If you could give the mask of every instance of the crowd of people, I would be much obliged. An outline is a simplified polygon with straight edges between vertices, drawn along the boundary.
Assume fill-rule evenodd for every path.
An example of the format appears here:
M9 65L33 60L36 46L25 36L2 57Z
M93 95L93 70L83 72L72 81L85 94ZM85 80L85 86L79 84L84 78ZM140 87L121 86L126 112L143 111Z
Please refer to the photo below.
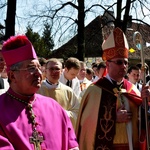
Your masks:
M96 150L100 149L105 150L146 150L146 143L145 110L145 104L150 96L150 91L149 84L143 84L143 74L140 64L133 65L129 65L128 55L129 47L126 37L120 28L115 28L102 45L103 52L102 56L103 62L94 62L91 67L87 67L86 62L80 61L76 58L72 57L68 58L63 64L59 59L53 58L47 59L38 57L32 44L25 35L21 35L13 36L3 43L2 49L0 52L0 109L2 113L0 115L0 149L17 150ZM149 71L147 69L147 83L149 83L148 77Z

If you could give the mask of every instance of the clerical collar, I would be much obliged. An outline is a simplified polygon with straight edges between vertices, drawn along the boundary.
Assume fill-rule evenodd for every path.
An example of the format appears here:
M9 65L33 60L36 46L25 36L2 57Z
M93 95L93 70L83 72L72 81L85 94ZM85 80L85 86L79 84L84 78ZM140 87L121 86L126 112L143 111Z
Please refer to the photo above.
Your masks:
M123 84L123 81L119 82L115 81L116 80L111 79L112 83L116 85L120 85Z
M50 85L58 85L58 83L54 83L54 84L48 81L48 79L46 79L46 82Z
M123 82L123 78L121 82L118 82L113 79L108 75L110 74L107 74L106 77L110 82L114 84L114 82L118 85L122 84Z

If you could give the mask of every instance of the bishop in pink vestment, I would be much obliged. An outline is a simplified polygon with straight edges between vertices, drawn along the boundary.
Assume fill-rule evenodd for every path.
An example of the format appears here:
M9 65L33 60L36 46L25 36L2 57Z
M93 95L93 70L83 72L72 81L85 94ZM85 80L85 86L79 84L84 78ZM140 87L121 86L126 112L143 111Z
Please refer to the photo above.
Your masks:
M70 119L65 111L54 99L37 94L35 94L41 85L42 76L41 67L34 49L31 43L25 35L19 35L10 37L3 45L2 50L2 54L6 62L7 67L8 79L10 86L9 90L5 93L0 96L0 149L3 150L78 150L78 145L74 131Z
M78 146L74 132L70 120L66 114L66 113L62 108L56 101L52 99L38 94L34 94L30 99L30 100L34 100L33 104L33 108L34 112L36 115L36 120L38 124L37 126L37 130L40 131L41 135L44 139L42 143L41 144L41 149L44 150L67 150ZM13 92L12 89L9 89L8 92L0 96L0 111L1 109L0 118L0 149L13 150L34 150L34 145L29 142L29 138L31 137L32 133L32 128L31 123L29 123L28 117L29 113L26 110L26 104L23 103L19 101L12 97L12 96L25 100L23 97Z

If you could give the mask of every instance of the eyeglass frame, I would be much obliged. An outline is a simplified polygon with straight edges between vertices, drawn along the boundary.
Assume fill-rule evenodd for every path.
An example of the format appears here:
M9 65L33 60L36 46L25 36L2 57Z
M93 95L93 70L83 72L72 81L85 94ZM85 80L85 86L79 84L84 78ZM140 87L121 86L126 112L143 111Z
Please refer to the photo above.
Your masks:
M40 70L42 73L42 67L40 65L39 67L35 66L33 66L29 67L20 69L12 70L13 71L28 71L29 73L33 73L38 70Z

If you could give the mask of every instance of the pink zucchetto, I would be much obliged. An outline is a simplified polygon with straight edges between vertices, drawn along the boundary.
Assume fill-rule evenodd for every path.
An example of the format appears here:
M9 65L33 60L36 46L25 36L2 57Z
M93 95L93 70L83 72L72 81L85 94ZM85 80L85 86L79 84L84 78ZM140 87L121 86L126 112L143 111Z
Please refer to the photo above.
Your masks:
M16 36L11 36L8 40L4 42L2 47L2 51L1 51L6 63L7 69L8 72L10 68L13 64L15 64L26 60L33 59L37 59L37 56L35 51L31 43L28 38L24 35L18 35Z
M102 47L103 51L102 58L104 61L109 60L115 58L128 58L128 54L129 48L127 40L125 35L121 29L117 27L118 28L115 28L104 42L103 41Z

